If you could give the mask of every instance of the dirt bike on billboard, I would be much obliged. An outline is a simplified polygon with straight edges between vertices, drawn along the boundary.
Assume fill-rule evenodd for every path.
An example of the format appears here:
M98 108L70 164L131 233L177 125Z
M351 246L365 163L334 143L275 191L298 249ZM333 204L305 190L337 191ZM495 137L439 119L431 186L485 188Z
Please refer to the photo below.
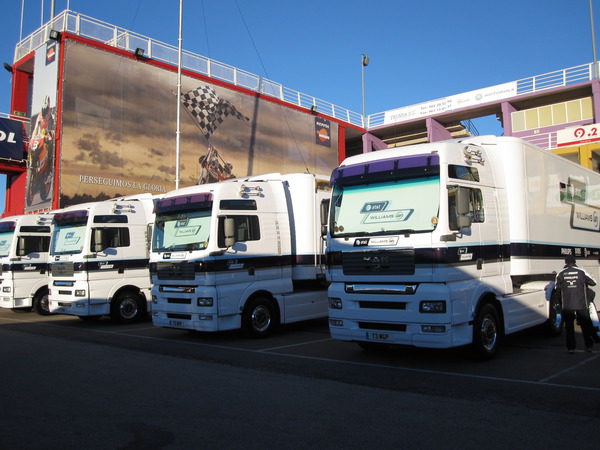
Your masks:
M30 141L30 147L29 151L30 161L30 173L27 190L28 200L29 205L33 204L34 196L38 192L41 201L46 201L49 196L51 188L51 172L50 156L53 152L53 142L46 139L43 135Z
M52 185L52 164L54 152L54 137L55 133L54 124L54 108L50 108L50 104L49 97L45 97L43 104L42 109L37 116L33 132L30 138L28 153L29 173L27 189L27 205L33 205L35 194L39 194L39 203L44 202L49 198Z

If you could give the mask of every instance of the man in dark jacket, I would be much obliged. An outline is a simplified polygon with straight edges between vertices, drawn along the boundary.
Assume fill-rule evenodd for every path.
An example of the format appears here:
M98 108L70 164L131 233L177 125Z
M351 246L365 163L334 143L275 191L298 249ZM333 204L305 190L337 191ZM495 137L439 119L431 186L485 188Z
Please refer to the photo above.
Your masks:
M595 285L596 283L586 272L577 266L574 256L569 255L564 258L566 264L562 271L557 274L556 279L556 289L561 293L562 301L562 311L564 319L566 331L566 343L569 353L574 353L576 345L574 327L574 322L576 317L581 328L585 343L586 351L591 352L597 336L589 315L586 287Z

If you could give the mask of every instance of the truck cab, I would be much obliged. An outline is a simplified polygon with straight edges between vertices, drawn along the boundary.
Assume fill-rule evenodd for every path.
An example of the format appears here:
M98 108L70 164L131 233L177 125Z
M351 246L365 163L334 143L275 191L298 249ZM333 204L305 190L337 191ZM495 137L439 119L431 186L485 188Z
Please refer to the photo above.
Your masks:
M48 254L51 231L52 213L38 213L40 214L22 215L0 219L0 307L12 309L34 309L37 313L44 315L49 313L47 294L47 272Z
M55 313L75 315L83 319L96 319L104 315L110 316L113 321L120 323L131 322L141 319L151 307L148 301L150 290L148 270L149 246L153 219L152 208L152 197L149 193L98 202L75 205L64 209L54 217L50 253L49 295L50 311Z
M155 202L156 223L154 227L151 266L153 313L151 318L156 326L211 332L243 328L253 336L266 336L279 324L327 316L327 301L324 265L321 258L324 252L320 216L321 202L329 198L326 181L309 174L267 174L180 189L166 194Z

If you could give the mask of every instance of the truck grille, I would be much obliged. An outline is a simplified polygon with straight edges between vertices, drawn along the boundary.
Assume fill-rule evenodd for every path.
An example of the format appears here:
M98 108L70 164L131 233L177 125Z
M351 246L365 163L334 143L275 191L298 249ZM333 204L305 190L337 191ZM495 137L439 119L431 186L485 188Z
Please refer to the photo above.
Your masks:
M62 263L51 263L51 273L53 277L72 277L74 274L74 262L64 262Z
M194 280L195 276L194 263L178 263L158 262L156 268L158 280Z
M342 255L342 264L344 275L411 275L415 273L415 255L413 249L402 249L404 250L384 251L352 252L344 252Z

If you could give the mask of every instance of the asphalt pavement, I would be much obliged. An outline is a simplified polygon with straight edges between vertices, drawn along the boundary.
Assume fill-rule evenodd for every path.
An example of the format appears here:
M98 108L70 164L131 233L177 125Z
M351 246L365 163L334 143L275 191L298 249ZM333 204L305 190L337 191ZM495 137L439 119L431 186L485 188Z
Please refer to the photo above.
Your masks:
M402 348L367 354L355 344L331 340L325 319L287 326L267 339L248 339L236 332L208 334L152 327L151 321L118 326L105 319L91 324L70 316L45 316L0 309L0 359L2 366L0 388L0 449L271 449L464 448L560 448L597 449L600 426L600 350L590 353L580 351L573 355L567 354L563 337L547 338L539 328L508 337L496 359L483 362L472 360L464 349L438 350Z

